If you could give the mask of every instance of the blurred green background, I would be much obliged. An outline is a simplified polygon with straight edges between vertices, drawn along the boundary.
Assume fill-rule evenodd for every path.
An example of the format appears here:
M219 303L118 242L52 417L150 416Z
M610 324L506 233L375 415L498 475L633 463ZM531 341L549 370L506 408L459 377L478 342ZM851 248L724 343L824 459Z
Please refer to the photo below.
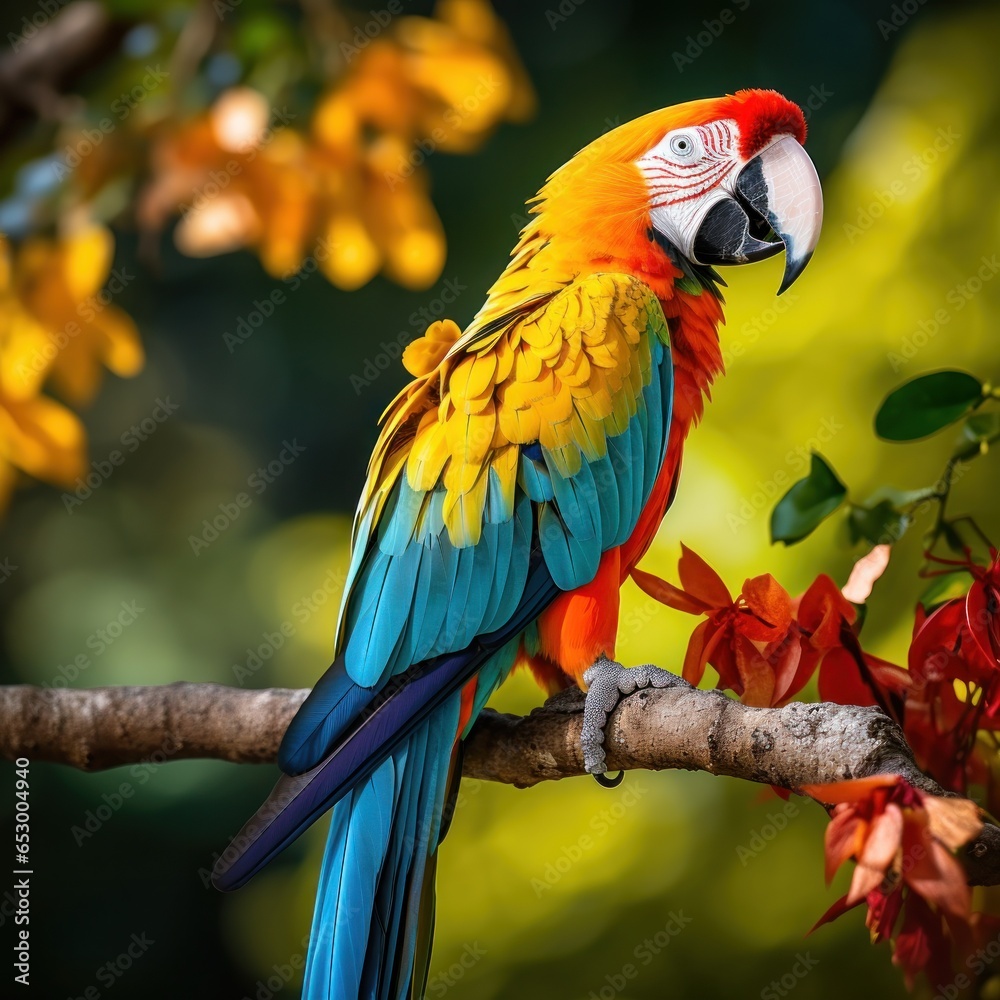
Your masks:
M309 685L329 662L350 520L382 409L406 379L396 360L366 387L350 381L391 342L423 332L409 316L459 286L448 312L461 326L472 317L515 240L524 205L550 171L605 128L653 108L748 86L773 86L809 109L810 149L825 182L826 230L813 262L791 292L776 300L781 260L727 272L726 376L690 444L680 494L643 566L673 580L680 539L701 553L735 589L746 576L769 571L796 594L822 570L843 581L854 556L836 522L790 550L769 547L768 514L775 499L806 470L810 446L821 449L860 499L883 482L907 488L927 485L943 467L951 441L911 447L877 443L870 422L881 395L908 376L945 365L999 378L994 317L1000 308L1000 97L996 85L1000 14L995 4L735 3L732 23L706 46L697 41L723 4L548 0L538 5L497 3L539 94L539 112L528 125L506 125L474 156L429 156L432 194L449 242L443 278L427 292L409 292L381 278L347 293L312 274L247 342L230 352L222 336L281 284L245 251L205 260L183 258L165 238L158 268L140 261L136 234L119 229L115 265L136 275L117 300L138 323L150 359L141 376L108 381L85 417L92 459L100 460L164 398L179 407L85 503L68 514L58 489L41 485L18 493L0 529L0 555L18 568L2 583L3 683L61 683L69 663L132 601L142 612L71 681L73 686L203 680L263 687ZM803 802L786 805L756 787L697 773L632 774L614 791L580 778L525 791L468 781L440 862L438 928L429 995L462 998L840 997L905 995L886 948L870 949L859 911L803 938L838 893L823 886L822 811ZM203 874L274 781L274 768L182 761L86 776L41 763L32 767L34 993L41 996L240 998L297 996L299 966L325 830L315 829L245 890L226 898L205 887ZM677 668L694 620L654 604L630 584L626 588L619 658ZM916 536L903 544L873 602L865 635L872 652L900 661L912 622L919 548ZM194 555L189 539L294 439L303 450L215 541ZM958 484L955 501L1000 538L1000 467L987 457ZM515 676L496 699L497 708L523 713L541 699L528 677ZM125 782L133 792L93 833L73 835ZM134 933L152 942L121 977L99 971L126 950ZM257 669L250 653L285 625L292 634ZM4 34L36 6L7 4ZM12 796L0 794L7 830Z

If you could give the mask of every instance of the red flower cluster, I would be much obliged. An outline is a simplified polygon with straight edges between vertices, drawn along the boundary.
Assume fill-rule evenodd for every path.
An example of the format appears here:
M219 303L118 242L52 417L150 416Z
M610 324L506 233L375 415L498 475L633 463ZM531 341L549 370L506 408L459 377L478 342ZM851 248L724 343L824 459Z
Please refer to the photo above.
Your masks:
M1000 728L1000 561L994 550L990 567L984 567L969 560L954 564L972 574L972 584L966 596L949 600L928 614L919 606L908 659L912 683L905 705L903 729L921 767L948 789L964 794L971 782L988 787L991 808L997 806L991 762L997 756L995 743L987 749L976 738L983 731L994 732Z
M901 967L910 989L919 973L925 972L933 985L949 982L955 964L973 953L985 936L996 931L994 919L971 911L971 894L963 869L951 852L977 837L983 825L976 805L967 799L940 798L920 792L896 775L880 776L802 788L803 792L834 808L825 836L827 882L847 859L857 861L848 893L835 903L815 926L820 926L864 901L868 908L867 923L874 943L892 941L894 963Z
M683 545L679 563L680 589L647 572L635 569L631 574L639 587L659 602L687 613L707 616L693 631L684 661L683 677L694 685L701 681L707 663L719 672L718 688L733 690L746 705L779 706L793 699L818 669L821 698L845 704L884 705L884 693L897 694L907 689L907 672L861 651L854 629L858 612L829 577L822 575L796 600L769 574L747 579L735 600L717 573L695 553Z
M692 633L683 667L684 678L697 685L709 664L717 670L719 688L732 690L749 706L780 706L797 694L817 670L820 698L844 704L877 705L901 723L920 766L950 790L964 794L972 784L984 786L993 812L1000 812L1000 757L996 733L1000 728L1000 555L992 550L989 568L967 559L947 564L971 574L969 593L944 603L929 614L919 607L906 671L863 651L858 640L858 610L888 562L889 548L881 545L859 562L843 591L822 574L795 600L769 574L748 579L735 600L719 576L698 556L684 546L679 564L680 588L636 569L632 575L644 592L672 608L704 617ZM901 967L909 987L923 971L934 985L953 982L951 969L971 960L986 939L1000 932L1000 920L971 910L971 895L963 868L951 853L974 838L982 828L978 807L968 799L940 798L921 792L896 775L886 775L801 789L833 809L826 837L826 873L828 882L847 859L857 862L849 890L820 920L818 926L865 902L873 942L891 941L894 963Z

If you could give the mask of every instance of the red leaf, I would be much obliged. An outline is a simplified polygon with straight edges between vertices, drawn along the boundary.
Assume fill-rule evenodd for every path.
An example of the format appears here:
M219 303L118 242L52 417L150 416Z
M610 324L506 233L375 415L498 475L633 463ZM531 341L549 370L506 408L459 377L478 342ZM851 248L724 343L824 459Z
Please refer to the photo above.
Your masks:
M834 920L858 905L860 901L850 904L847 903L847 898L845 895L835 902L820 918L813 926L807 934L811 934L821 926Z
M634 568L630 571L632 578L643 591L658 602L674 609L693 614L702 614L709 611L711 607L651 573Z
M775 668L775 689L772 703L779 706L791 698L802 689L811 677L819 658L815 651L810 647L804 647L801 636L797 633L791 633L780 651L780 657Z
M678 566L680 578L683 588L688 594L712 608L726 607L733 604L733 599L721 578L701 557L682 544L682 553Z
M863 680L857 663L853 656L841 647L832 649L824 656L820 667L818 687L821 700L834 702L847 705L873 705L877 703L869 687Z
M908 660L910 670L916 674L923 673L925 662L936 651L940 649L953 650L958 639L960 627L964 617L964 600L955 599L943 605L921 621L911 642Z
M847 804L842 804L834 813L825 833L825 877L827 884L831 882L836 872L846 860L858 853L863 845L867 824Z
M926 813L914 815L906 825L903 837L904 867L903 879L918 894L929 902L933 902L945 912L960 919L968 919L971 906L971 894L963 867L942 845L931 836L927 827Z
M820 802L829 804L862 802L867 799L878 789L894 787L901 782L900 776L892 774L881 774L868 777L821 784L802 785L801 791Z
M736 635L733 644L736 662L742 685L741 701L747 705L757 707L767 707L771 705L774 686L774 674L770 665L751 642L742 635Z
M696 686L700 683L703 676L707 658L705 652L709 631L716 628L715 623L710 619L700 623L693 631L690 637L683 665L682 676L689 683Z
M803 629L811 633L811 641L818 649L829 649L840 645L842 623L853 624L857 615L856 609L845 599L837 586L829 576L821 573L800 598L798 609L798 619Z
M883 812L872 820L862 849L858 857L848 896L848 902L859 901L881 885L884 880L902 842L904 827L903 811L894 803L889 803Z
M901 888L888 894L876 890L867 897L868 911L866 923L872 934L872 943L878 943L891 937L896 922L903 904L903 891Z
M987 584L983 581L977 580L972 585L965 599L965 621L969 631L986 663L994 667L998 662L991 640L991 635L996 629L996 596L992 588L987 589Z
M932 985L948 982L952 977L950 965L950 945L944 934L940 917L919 897L910 893L906 900L902 927L896 939L892 962L903 969L907 988L912 989L919 972L925 972Z
M745 580L742 595L749 610L772 630L769 634L755 635L746 632L749 638L771 641L774 637L774 629L783 635L792 623L792 603L790 595L774 578L770 573Z

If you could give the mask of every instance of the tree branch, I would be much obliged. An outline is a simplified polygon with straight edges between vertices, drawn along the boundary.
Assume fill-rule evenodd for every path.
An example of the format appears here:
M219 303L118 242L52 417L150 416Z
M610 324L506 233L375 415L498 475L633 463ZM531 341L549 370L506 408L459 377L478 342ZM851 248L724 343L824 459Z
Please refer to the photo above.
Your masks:
M930 794L948 794L920 771L900 729L878 709L829 703L792 703L780 708L750 708L716 691L697 690L680 681L673 688L641 690L622 700L605 727L608 770L684 768L790 788L885 773L897 773ZM215 758L240 763L273 762L284 730L308 692L288 689L245 690L214 684L177 683L165 686L80 689L45 689L29 686L0 687L0 758L58 762L91 771L153 759ZM585 774L580 743L583 695L574 689L556 696L523 718L484 710L466 741L463 768L465 776L523 786ZM1000 884L1000 828L988 824L978 839L966 847L965 863L971 884Z

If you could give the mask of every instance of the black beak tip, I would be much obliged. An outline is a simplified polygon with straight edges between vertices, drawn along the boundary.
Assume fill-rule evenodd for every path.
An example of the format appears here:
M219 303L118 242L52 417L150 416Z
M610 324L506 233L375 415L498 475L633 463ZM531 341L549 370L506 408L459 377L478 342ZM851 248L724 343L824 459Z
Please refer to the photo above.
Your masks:
M799 276L808 264L812 256L812 250L801 257L793 257L786 249L786 261L785 268L781 283L777 294L780 295L786 291L794 282Z

